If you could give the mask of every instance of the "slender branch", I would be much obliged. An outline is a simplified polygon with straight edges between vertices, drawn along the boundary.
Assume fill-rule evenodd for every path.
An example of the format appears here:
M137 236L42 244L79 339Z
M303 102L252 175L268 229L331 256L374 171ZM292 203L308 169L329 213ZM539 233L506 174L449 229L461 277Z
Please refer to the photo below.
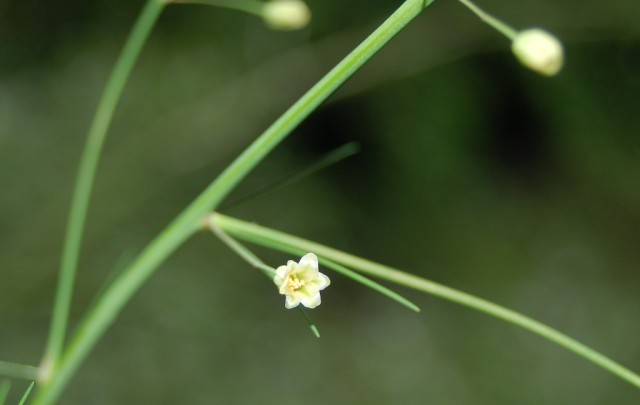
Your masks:
M512 41L517 35L517 31L508 25L497 18L489 14L484 11L479 7L469 0L458 0L468 8L474 13L482 20L489 25L493 27L504 35Z
M343 275L395 301L413 311L418 313L421 312L420 308L415 304L406 298L390 289L364 276L337 263L324 258L318 259L326 266ZM295 251L295 253L303 254L301 252Z
M23 395L18 405L24 405L30 395L35 383L33 380Z
M11 381L7 379L4 379L0 384L0 405L4 405L9 393L11 386Z
M302 316L308 325L310 329L316 338L320 338L320 334L318 328L310 317L305 309L298 305L297 309L298 311Z
M295 173L288 175L272 183L263 186L246 195L230 201L225 201L218 209L223 210L236 207L259 196L264 197L312 175L353 155L359 151L360 147L357 142L352 141L341 146L335 149L323 156L317 161L308 166L296 170Z
M260 270L272 281L276 271L273 267L267 265L252 252L233 238L232 238L221 229L209 221L207 221L210 229L213 233L231 249L252 266Z
M93 120L79 167L67 227L49 335L42 363L40 380L46 380L58 361L64 344L76 273L92 187L103 144L118 102L128 78L142 48L165 4L163 0L149 0L134 26L107 83Z
M593 349L561 332L542 323L512 310L475 296L393 268L323 245L288 234L219 214L211 216L211 221L231 235L244 240L279 250L292 253L313 252L321 258L326 258L362 272L442 298L474 309L528 330L545 338L575 353L607 371L640 388L640 375L625 367Z
M0 361L0 374L9 377L31 380L35 380L38 373L38 368L33 366L15 363L3 361Z

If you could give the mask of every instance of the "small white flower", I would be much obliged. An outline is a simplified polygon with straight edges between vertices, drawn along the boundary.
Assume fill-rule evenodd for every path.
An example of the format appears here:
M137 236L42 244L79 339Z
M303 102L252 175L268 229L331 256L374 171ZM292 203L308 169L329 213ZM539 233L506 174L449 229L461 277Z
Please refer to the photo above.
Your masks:
M262 18L268 26L274 29L285 30L296 30L305 27L309 22L311 17L311 13L306 3L300 0L271 0L265 3L262 14Z
M279 287L279 293L286 296L285 307L289 309L296 307L301 303L308 308L316 308L321 302L320 291L330 285L330 281L327 276L319 272L318 261L316 255L312 253L307 253L297 264L294 260L289 260L286 266L281 266L276 269L276 274L274 277L274 283Z
M564 60L564 54L562 45L556 37L549 33L543 30L534 28L519 32L512 42L512 51L523 65L541 74L548 76L554 76L561 70Z

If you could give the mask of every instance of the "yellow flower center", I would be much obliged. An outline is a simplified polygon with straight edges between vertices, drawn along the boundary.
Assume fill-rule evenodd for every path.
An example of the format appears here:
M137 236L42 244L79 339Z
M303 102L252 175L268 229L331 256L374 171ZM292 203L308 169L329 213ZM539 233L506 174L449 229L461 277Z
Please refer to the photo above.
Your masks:
M297 279L299 278L295 275L290 275L288 278L288 286L291 291L293 291L297 290L303 286L305 285L305 280Z

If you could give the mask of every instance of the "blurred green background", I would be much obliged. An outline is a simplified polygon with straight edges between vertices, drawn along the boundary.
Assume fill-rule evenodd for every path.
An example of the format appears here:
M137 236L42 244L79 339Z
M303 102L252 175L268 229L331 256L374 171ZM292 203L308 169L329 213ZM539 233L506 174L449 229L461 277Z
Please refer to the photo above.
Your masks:
M567 42L567 66L557 79L545 79L521 68L508 51L509 43L453 0L440 0L428 9L278 148L234 194L238 197L306 167L332 149L355 139L363 149L358 155L275 193L223 211L229 214L316 240L414 273L503 304L554 326L639 372L640 368L640 2L636 0L481 1L482 6L519 28L539 25L556 33ZM639 391L570 353L527 332L450 303L403 289L424 311L418 315L332 272L332 287L323 292L323 305L311 313L323 337L315 340L298 314L284 309L284 300L266 279L227 250L211 235L201 234L172 257L132 301L89 358L61 400L65 404L638 404ZM309 28L295 33L272 32L253 16L201 6L171 6L165 11L137 65L112 125L93 195L72 316L77 321L114 268L130 259L252 140L402 2L386 0L308 0L315 17ZM71 190L85 135L107 76L143 1L6 1L0 10L0 359L37 364L44 348ZM290 257L256 248L260 256L275 267ZM15 381L14 396L28 383Z

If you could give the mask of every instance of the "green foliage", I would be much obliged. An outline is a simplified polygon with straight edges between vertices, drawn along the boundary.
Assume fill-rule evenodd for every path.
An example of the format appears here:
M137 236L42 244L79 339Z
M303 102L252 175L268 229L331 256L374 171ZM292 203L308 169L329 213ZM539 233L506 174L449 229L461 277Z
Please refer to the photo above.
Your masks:
M324 108L317 107L373 53L364 45L298 102L117 277L93 306L94 293L123 250L144 246L262 128L364 36L357 28L325 37L321 30L370 17L379 22L390 6L386 3L339 3L337 17L331 1L312 6L321 20L302 34L266 34L259 21L248 23L238 14L169 11L143 55L113 126L113 136L96 186L72 313L70 304L88 200L103 140L128 74L162 5L150 0L148 18L138 25L103 99L85 157L70 222L51 337L40 375L46 377L35 401L53 401L110 326L113 330L76 379L64 403L181 402L183 396L205 391L209 402L255 402L255 398L278 398L278 381L290 381L289 399L298 404L311 389L325 402L403 402L470 403L479 397L492 397L495 403L513 403L527 397L533 402L582 402L602 397L615 404L638 394L520 335L507 334L433 303L421 320L388 310L364 292L347 291L334 282L315 317L324 325L321 346L292 347L300 338L267 307L274 291L248 285L226 253L197 237L163 267L177 271L154 273L167 258L200 228L200 222L268 153L274 156L245 181L246 190L256 189L337 143L358 138L365 152L358 158L250 204L230 209L245 217L372 257L523 310L593 344L633 367L637 332L637 252L633 237L638 215L637 146L631 135L639 116L633 88L639 78L633 42L637 4L622 1L606 4L608 22L598 3L585 4L584 20L574 21L575 8L559 4L544 19L545 6L526 11L523 5L505 5L504 13L524 22L552 21L555 30L572 38L570 66L557 80L549 83L522 71L499 53L472 57L484 32L462 22L438 25L438 11L408 29ZM82 132L98 91L96 85L123 38L97 18L84 35L50 38L56 58L45 58L40 73L21 57L10 63L24 69L8 75L0 108L7 108L0 129L0 170L6 192L0 207L7 214L0 239L13 247L0 252L4 282L0 287L4 358L39 350L26 336L42 336L46 331L28 326L49 303L55 259L59 244L69 181L79 139L64 135ZM138 371L133 385L119 388L112 379L91 380L89 376L123 369L120 358ZM579 343L577 351L633 382L638 376ZM394 35L418 10L419 2L407 1L386 34ZM599 44L586 29L595 21L611 29L609 42ZM315 114L280 151L270 151L313 110ZM149 285L115 325L117 315L144 283ZM316 370L295 370L299 356L313 362ZM8 376L20 369L35 375L34 367L10 364ZM275 264L287 258L266 251L259 254ZM68 315L75 337L64 346ZM248 293L242 303L234 298L241 285ZM381 48L389 38L382 35L369 42ZM333 386L329 393L318 389L319 379ZM95 15L111 16L95 4ZM440 11L439 20L458 17ZM581 375L572 382L556 376ZM2 11L28 7L4 5ZM86 318L76 315L91 306Z

